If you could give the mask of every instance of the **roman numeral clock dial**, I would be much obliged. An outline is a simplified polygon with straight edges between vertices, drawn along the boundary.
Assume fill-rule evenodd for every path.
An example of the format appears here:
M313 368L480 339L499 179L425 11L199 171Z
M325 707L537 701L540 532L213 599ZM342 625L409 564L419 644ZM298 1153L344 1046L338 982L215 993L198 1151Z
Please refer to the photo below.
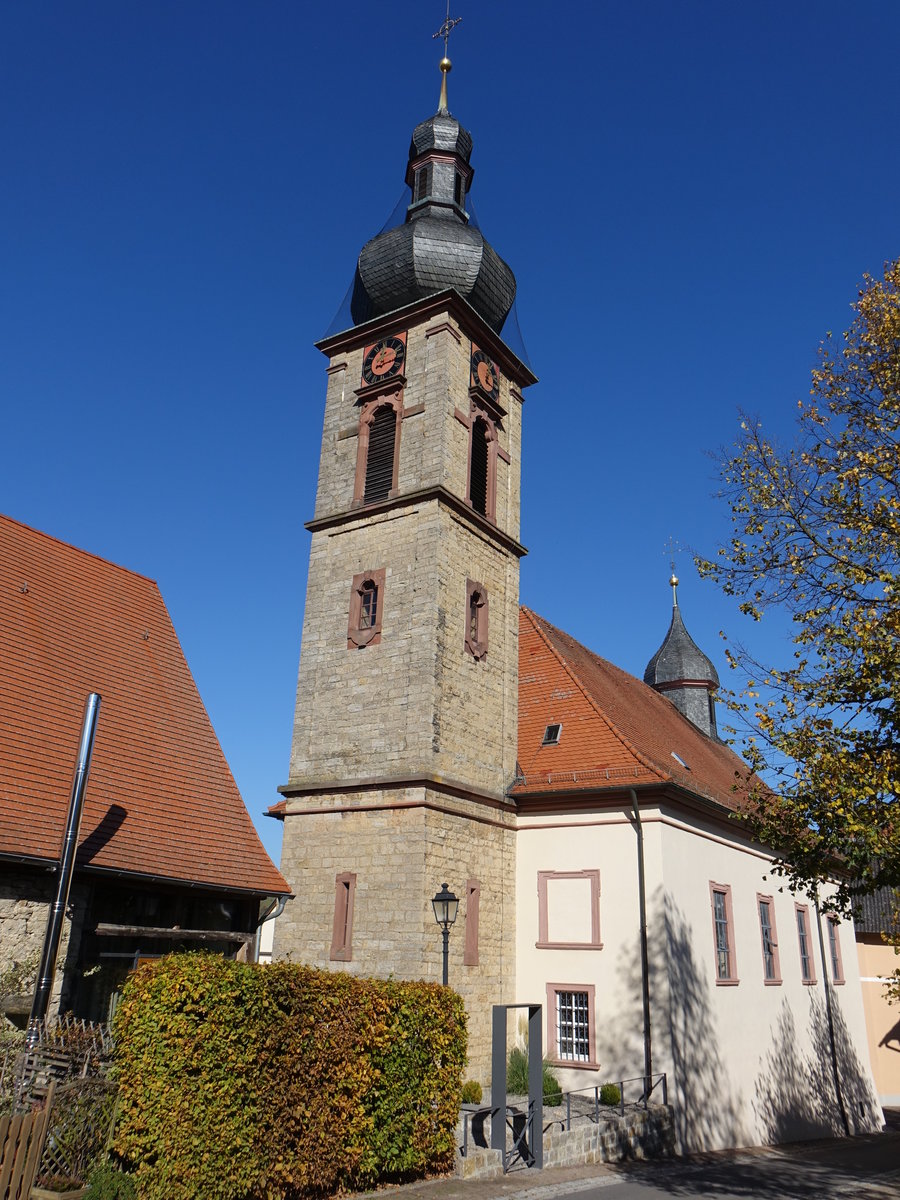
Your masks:
M369 348L364 357L362 372L363 384L370 385L398 374L402 371L405 360L405 342L399 337L393 336L382 339Z
M471 386L480 388L490 399L495 401L499 398L500 386L500 373L495 363L480 349L474 348L471 358Z

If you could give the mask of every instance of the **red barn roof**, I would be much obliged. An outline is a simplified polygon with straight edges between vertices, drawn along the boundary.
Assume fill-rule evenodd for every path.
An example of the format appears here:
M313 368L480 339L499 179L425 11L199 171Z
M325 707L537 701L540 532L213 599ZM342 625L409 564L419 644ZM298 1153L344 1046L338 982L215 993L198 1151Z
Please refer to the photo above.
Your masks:
M746 792L747 767L727 746L703 734L663 696L609 662L596 655L528 609L521 608L519 632L519 766L523 778L514 786L513 795L581 790L597 791L647 785L674 785L737 811ZM546 728L554 723L562 726L557 744L543 745Z
M290 888L265 852L245 807L199 695L156 583L7 518L0 516L0 857L53 860L59 856L86 696L99 691L102 701L82 823L78 865L261 894L289 894Z

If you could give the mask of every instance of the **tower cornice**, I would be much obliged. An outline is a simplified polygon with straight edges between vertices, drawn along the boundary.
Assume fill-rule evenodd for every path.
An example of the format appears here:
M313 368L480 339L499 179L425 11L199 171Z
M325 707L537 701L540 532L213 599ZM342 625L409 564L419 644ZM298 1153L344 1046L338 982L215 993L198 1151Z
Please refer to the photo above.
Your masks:
M315 342L316 348L329 358L341 353L351 351L393 332L422 322L432 316L447 312L456 319L467 334L495 359L506 376L520 388L525 388L537 382L537 377L490 327L469 303L453 289L447 289L424 300L420 300Z
M518 558L524 557L527 553L526 548L443 486L438 486L404 493L386 500L348 509L306 522L304 527L311 533L366 519L379 514L429 501L437 501L445 505L477 529L484 536Z

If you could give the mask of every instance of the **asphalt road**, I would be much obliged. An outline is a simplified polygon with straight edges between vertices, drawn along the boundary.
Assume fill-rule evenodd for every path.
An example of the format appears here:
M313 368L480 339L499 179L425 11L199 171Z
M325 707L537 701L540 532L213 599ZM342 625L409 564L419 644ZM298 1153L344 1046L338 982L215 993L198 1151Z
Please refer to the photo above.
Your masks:
M617 1168L599 1177L547 1186L529 1186L535 1177L521 1179L522 1188L515 1193L516 1200L552 1200L570 1195L575 1200L667 1200L672 1197L709 1198L713 1200L746 1200L751 1197L763 1200L900 1200L900 1133L893 1132L871 1137L799 1144L777 1149L708 1156L702 1159L662 1161Z

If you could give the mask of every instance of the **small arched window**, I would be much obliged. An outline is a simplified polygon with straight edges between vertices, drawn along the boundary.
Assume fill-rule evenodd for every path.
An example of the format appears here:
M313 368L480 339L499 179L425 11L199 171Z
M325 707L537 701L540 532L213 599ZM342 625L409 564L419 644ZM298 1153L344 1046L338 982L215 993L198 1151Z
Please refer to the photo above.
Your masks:
M380 407L376 410L368 427L368 443L366 461L364 490L362 499L364 503L371 503L388 498L394 486L395 456L397 424L397 411L393 405L388 404Z
M469 499L474 509L483 515L489 515L489 496L490 434L487 421L479 415L471 424L471 442L469 492Z
M482 597L480 591L473 591L470 596L469 601L469 638L473 641L478 641L479 623L479 611L482 604Z
M347 649L363 649L368 646L378 644L381 639L383 616L386 569L375 570L353 576L349 610Z
M378 600L378 589L373 580L365 580L360 591L360 617L359 624L361 629L370 629L374 628L377 616Z
M488 646L488 599L487 592L483 584L477 581L467 580L466 595L466 603L465 649L478 661L486 657Z

